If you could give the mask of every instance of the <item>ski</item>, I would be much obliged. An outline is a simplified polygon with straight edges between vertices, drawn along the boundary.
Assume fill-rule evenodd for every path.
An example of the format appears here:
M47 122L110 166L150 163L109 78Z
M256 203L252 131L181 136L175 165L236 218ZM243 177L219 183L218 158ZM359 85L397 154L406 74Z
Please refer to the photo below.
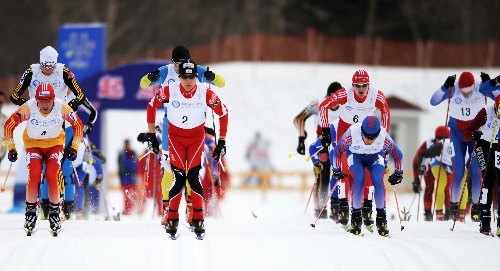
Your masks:
M30 228L28 229L24 228L25 232L26 232L27 236L32 236L32 234L37 230L34 228Z
M204 238L204 234L196 234L196 239L199 240L203 240Z
M495 237L497 236L493 233L491 232L482 232L480 233L486 236Z
M346 224L347 225L341 224L341 227L348 232L349 232L350 228L350 226Z
M61 229L57 230L55 230L49 229L49 231L52 235L53 237L57 237L59 232L61 231Z
M365 229L367 229L369 232L373 233L374 232L373 225L369 225L368 227L368 225L364 225Z
M177 238L178 238L180 234L169 234L172 241L173 240L177 240Z

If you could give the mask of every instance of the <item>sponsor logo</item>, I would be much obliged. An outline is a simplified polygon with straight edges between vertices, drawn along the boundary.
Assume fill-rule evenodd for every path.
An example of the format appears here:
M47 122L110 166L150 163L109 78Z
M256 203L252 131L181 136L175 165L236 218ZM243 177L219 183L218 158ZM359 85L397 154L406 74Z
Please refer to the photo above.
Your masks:
M459 97L458 97L454 99L454 101L456 104L460 104L464 101Z
M124 81L122 76L117 76L105 75L100 78L98 82L98 99L122 100L125 96L125 92ZM151 97L152 95L148 96Z
M349 106L345 106L344 108L348 111L352 111L353 109L353 107Z

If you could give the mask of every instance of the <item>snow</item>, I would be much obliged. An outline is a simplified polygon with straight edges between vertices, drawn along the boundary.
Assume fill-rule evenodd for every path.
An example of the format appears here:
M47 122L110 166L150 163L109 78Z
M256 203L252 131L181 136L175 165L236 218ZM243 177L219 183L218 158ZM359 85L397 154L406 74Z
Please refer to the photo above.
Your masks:
M160 217L152 218L153 203L148 201L148 208L142 217L135 215L123 217L121 221L103 221L104 215L93 215L89 221L68 220L64 222L59 237L52 237L48 230L48 221L38 221L35 234L28 238L22 228L24 219L23 214L0 214L0 266L5 270L148 270L371 270L494 270L500 262L494 253L500 248L500 239L478 234L478 223L472 223L468 217L466 224L457 222L454 231L449 231L454 222L423 222L422 214L416 222L416 200L412 208L411 221L402 221L405 229L401 231L392 189L388 188L387 193L388 224L391 238L384 238L363 229L364 237L355 236L345 231L331 220L317 220L315 229L309 225L316 221L311 204L305 216L303 213L308 199L308 192L270 192L231 190L220 204L223 217L208 217L205 222L206 231L205 240L199 242L188 229L181 213L180 237L173 242L160 226ZM113 190L108 196L110 205L121 211L121 194ZM414 195L401 193L398 197L401 208L409 208ZM10 205L9 195L1 194L0 202L3 210Z
M468 218L466 223L457 223L454 231L450 231L453 221L424 223L420 205L420 221L416 222L417 204L413 203L411 221L403 221L405 229L401 231L392 189L387 187L387 208L391 238L384 238L366 231L364 237L353 236L329 220L318 220L314 229L309 225L315 222L312 203L307 212L303 214L310 191L253 191L241 189L236 181L220 206L224 217L207 218L205 224L207 235L204 241L195 240L194 235L181 225L179 229L180 236L177 241L171 241L159 225L159 217L152 218L153 208L150 201L145 215L125 217L120 221L103 221L103 214L93 216L87 221L65 221L60 237L54 238L48 233L48 221L38 221L38 231L31 237L26 237L23 229L24 215L7 213L12 203L12 189L0 194L0 265L2 270L51 270L60 269L87 270L226 270L475 270L494 270L500 263L500 259L493 254L500 248L500 239L479 235L479 226ZM275 169L299 172L310 171L310 164L305 162L302 156L286 157L296 149L297 133L292 122L294 116L312 100L324 94L329 83L336 80L347 86L355 69L365 69L369 72L372 84L383 91L388 96L395 95L415 103L425 110L421 117L419 142L432 135L436 125L443 123L446 115L446 103L433 108L429 104L430 96L444 81L448 75L459 74L466 69L420 69L399 67L392 68L310 63L233 63L206 65L225 77L227 86L223 89L215 89L229 109L230 117L227 145L227 167L234 172L249 170L244 157L245 149L258 129L271 142L270 153ZM146 130L145 111L110 111L100 115L107 126L104 152L108 158L107 173L116 172L116 158L125 138L130 138L138 153L145 148L134 140L138 133ZM122 195L115 190L110 190L108 199L115 212L122 211ZM409 208L415 194L398 194L400 208ZM487 71L493 76L500 74L500 69L467 69L478 77L480 71ZM4 162L0 167L3 182L9 163ZM22 128L17 128L15 136L19 145ZM306 129L312 132L313 120L307 120ZM116 186L119 182L114 178L108 181L111 186ZM4 111L9 114L16 108L10 105ZM7 188L13 184L13 177L9 177ZM211 117L209 113L207 125L211 126ZM306 144L314 140L309 137Z

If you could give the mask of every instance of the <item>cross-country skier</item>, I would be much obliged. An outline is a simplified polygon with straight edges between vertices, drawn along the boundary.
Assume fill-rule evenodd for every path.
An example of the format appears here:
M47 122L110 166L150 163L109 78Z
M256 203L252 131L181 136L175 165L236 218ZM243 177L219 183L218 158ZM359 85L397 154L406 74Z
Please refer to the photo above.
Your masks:
M166 232L172 235L176 234L179 221L178 209L182 195L182 190L188 181L191 187L191 196L193 211L192 224L197 235L204 233L203 190L199 177L205 132L204 128L206 112L209 106L219 117L220 136L212 156L218 161L226 153L225 142L228 120L228 113L226 107L212 90L208 89L197 80L198 74L196 64L189 61L182 61L179 67L179 74L180 82L172 82L158 91L148 104L147 113L148 132L147 137L150 149L155 153L159 153L159 145L155 133L155 119L156 109L166 102L169 114L168 143L170 152L169 156L174 177L173 183L170 189Z
M84 126L84 133L89 134L97 118L97 111L88 100L85 96L71 70L63 64L57 62L58 53L53 47L47 46L40 51L40 62L36 64L32 64L23 74L20 81L10 96L10 100L17 105L22 105L27 101L21 97L27 88L30 98L34 98L36 88L42 83L50 83L54 89L55 97L60 99L71 107L76 112L80 104L86 109L89 114L89 118L87 122ZM71 177L73 173L73 167L71 162L64 158L61 164L62 175L65 187L63 209L66 219L69 219L74 207L74 183ZM40 188L40 193L42 213L42 218L47 218L48 214L48 188L46 183L43 179ZM72 139L73 132L70 125L66 122L66 137L65 146L69 146ZM68 96L73 94L73 99Z
M400 183L403 178L403 168L402 170L403 157L402 153L385 129L381 127L379 119L374 116L367 116L361 123L352 125L338 142L333 152L333 158L332 163L334 163L332 176L337 179L341 179L346 176L341 170L341 158L344 151L347 155L349 172L352 177L352 183L351 196L352 200L351 219L351 225L350 232L357 235L361 234L361 224L362 220L361 213L365 175L365 168L370 174L374 188L374 195L376 206L376 225L379 235L383 236L387 236L389 232L387 227L385 199L385 185L383 179L385 168L385 158L388 153L394 158L395 171L389 178L389 182L393 185Z
M430 105L435 106L448 99L449 107L449 115L448 126L450 129L450 138L454 146L455 155L452 159L453 165L453 175L454 177L451 195L450 211L453 216L457 213L461 192L463 186L461 181L464 175L466 151L468 152L469 157L472 157L474 142L471 140L467 141L463 139L463 131L468 127L472 120L483 107L486 103L486 99L479 91L480 81L475 80L471 72L462 72L457 82L456 76L448 76L443 85L435 91L430 100ZM472 182L471 188L472 196L472 203L471 217L473 221L479 221L479 206L478 202L480 194L480 171L478 165L477 159L473 158L469 172ZM464 221L465 219L466 210L460 206L460 211L457 220ZM485 95L494 100L495 96L491 93Z
M450 132L449 128L442 126L438 126L435 131L435 137L424 142L416 152L413 165L415 179L413 184L414 192L419 194L420 184L420 179L417 177L424 175L425 184L426 186L424 194L424 221L433 221L432 213L433 193L436 179L438 183L435 201L436 203L436 221L442 221L450 219L450 207L451 187L453 179L452 174L452 164L451 160L454 154L453 145L449 140ZM443 213L443 205L446 211Z
M26 128L23 134L23 140L29 160L28 165L29 174L26 192L26 219L24 227L29 233L34 229L37 218L37 202L39 185L42 173L42 164L46 163L45 173L49 190L49 216L50 228L55 234L60 230L59 203L60 199L57 176L60 168L60 160L62 155L72 161L77 157L78 144L82 138L83 132L82 123L74 111L60 99L56 98L52 85L43 83L36 88L33 98L25 102L15 113L10 116L5 125L4 136L9 149L8 157L11 162L15 162L18 156L13 138L14 129L21 123L26 121ZM65 132L61 128L66 120L73 126L74 134L71 146L64 151L63 146L65 139Z
M141 88L146 88L155 85L164 87L171 83L179 81L179 64L183 61L191 60L190 52L184 45L178 45L172 50L171 59L172 63L160 67L155 70L150 72L142 77L140 84ZM201 65L197 65L198 73L204 76L198 77L198 81L202 83L209 83L221 88L225 86L225 81L222 76L209 70L209 68ZM165 225L167 217L167 209L169 200L168 196L170 187L172 182L173 174L167 165L164 168L164 173L162 181L163 206L164 212L161 224ZM163 131L162 136L162 148L161 163L164 164L169 164L168 133L168 127L167 106L164 104L164 111L165 113L161 129ZM186 208L186 213L192 213L192 206L189 201ZM186 191L186 195L188 195L189 191Z
M371 85L369 75L365 70L357 70L352 77L352 86L347 89L341 89L323 101L320 105L319 115L322 128L322 144L326 149L331 141L331 136L328 121L330 112L329 108L335 107L341 104L339 115L339 121L336 139L340 139L348 128L353 124L360 123L365 117L374 115L377 108L380 110L382 125L389 132L390 124L390 110L384 93ZM350 185L349 184L350 177L340 180L339 187L340 208L339 219L339 223L346 226L349 219L349 206L348 197ZM363 220L366 226L370 226L373 224L372 213L372 202L371 198L373 186L368 172L366 174L367 178L365 184L365 200L363 204ZM346 156L343 156L342 170L347 171L347 163Z
M309 155L316 153L313 164L313 171L315 175L316 181L315 189L314 193L316 206L315 207L315 216L318 216L322 208L323 202L328 195L329 191L328 186L330 182L330 161L328 155L328 148L314 148L314 152ZM314 100L294 118L294 124L299 133L297 151L299 155L304 155L305 151L305 141L307 134L304 128L305 122L310 116L315 115L316 137L319 137L321 133L321 127L319 121L319 104L338 90L342 88L341 84L337 82L332 82L327 89L326 95ZM336 193L335 197L332 196L331 205L331 218L336 221L338 220L339 201ZM338 122L338 111L339 106L330 108L329 123ZM323 211L320 218L327 218L327 212ZM313 145L317 142L315 141Z
M494 105L488 105L481 109L463 133L464 140L474 140L476 144L475 154L477 158L479 166L482 171L483 181L480 198L480 232L487 235L491 234L491 206L493 201L493 197L495 185L498 179L498 170L496 167L496 158L495 151L498 151L498 144L500 123L499 116L500 96L496 96Z

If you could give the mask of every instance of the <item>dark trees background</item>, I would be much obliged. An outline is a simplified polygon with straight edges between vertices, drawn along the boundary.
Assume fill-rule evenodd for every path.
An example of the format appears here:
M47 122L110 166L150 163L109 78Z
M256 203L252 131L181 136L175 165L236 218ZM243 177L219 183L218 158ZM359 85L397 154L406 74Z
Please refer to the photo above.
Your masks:
M278 0L271 1L261 0L143 0L139 1L127 0L73 0L69 1L51 0L20 0L14 1L0 0L0 29L1 33L0 54L2 61L0 68L0 78L22 74L29 64L37 62L40 49L48 45L56 46L58 31L60 24L98 22L107 24L108 44L108 60L110 61L154 50L162 50L180 44L190 46L210 43L212 41L236 35L245 35L259 33L282 35L303 35L308 28L314 28L318 33L338 37L378 37L386 39L409 41L413 40L468 44L489 41L498 41L500 37L500 20L495 19L500 9L500 1L444 0L402 0L398 1L380 0Z

